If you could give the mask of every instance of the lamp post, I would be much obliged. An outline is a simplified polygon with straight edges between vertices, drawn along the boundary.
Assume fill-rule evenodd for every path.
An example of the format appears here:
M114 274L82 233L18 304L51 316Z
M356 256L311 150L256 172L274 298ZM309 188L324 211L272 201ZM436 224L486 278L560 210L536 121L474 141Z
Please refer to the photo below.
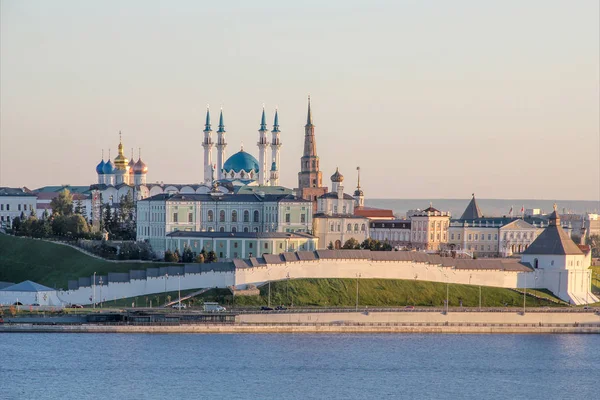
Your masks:
M93 277L93 299L92 301L93 305L94 310L95 308L95 302L96 304L95 297L95 290L96 276L96 272L94 272Z
M165 278L165 283L164 298L165 306L167 303L167 285L168 277L168 273L166 273Z
M524 287L524 291L523 296L524 294L523 301L523 315L525 314L526 306L526 299L527 281L527 276L525 273L525 277L524 282L525 283Z
M290 303L289 292L289 282L290 276L289 271L286 276L286 295L288 302L289 303Z
M103 306L102 297L102 283L103 285L102 277L99 278L100 290L100 308L104 307Z
M178 310L181 311L181 274L179 274L178 277L179 278L178 281Z
M447 283L446 300L446 314L448 313L449 309L449 280L446 274Z
M479 311L481 311L482 303L482 296L481 292L482 292L481 286L479 286Z
M358 311L359 297L359 278L361 278L361 273L357 273L356 276L356 311Z
M270 271L268 268L267 272L268 278L268 306L270 309L271 305L271 286L270 275Z

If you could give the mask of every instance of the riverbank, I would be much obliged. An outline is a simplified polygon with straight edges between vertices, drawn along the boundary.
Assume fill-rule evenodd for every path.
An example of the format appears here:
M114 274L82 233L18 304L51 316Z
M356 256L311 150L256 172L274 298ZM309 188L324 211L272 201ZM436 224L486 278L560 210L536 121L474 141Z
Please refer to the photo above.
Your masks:
M9 318L0 328L0 332L45 332L68 333L595 333L600 334L600 315L596 312L532 312L526 313L510 311L504 312L455 312L445 313L437 311L401 312L387 312L349 312L343 313L321 312L287 313L253 313L233 315L223 314L224 319L218 322L211 320L204 322L193 321L185 313L155 322L138 322L134 319L124 319L119 322L91 323L73 316L70 321L64 317L55 317L31 319L25 318ZM206 314L207 317L216 317L220 314Z

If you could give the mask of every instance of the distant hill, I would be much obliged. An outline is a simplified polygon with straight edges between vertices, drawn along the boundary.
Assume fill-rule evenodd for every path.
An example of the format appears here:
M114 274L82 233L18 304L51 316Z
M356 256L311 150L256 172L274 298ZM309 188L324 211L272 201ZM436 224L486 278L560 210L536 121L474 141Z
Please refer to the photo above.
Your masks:
M587 212L600 212L600 201L560 200L508 199L483 199L477 198L477 202L484 216L491 217L509 215L510 208L513 207L513 215L518 216L522 207L526 209L531 208L537 208L547 213L552 213L554 203L557 204L559 213L563 214L567 213L580 214ZM417 208L424 209L428 207L431 202L435 208L441 211L450 211L453 217L459 218L467 206L471 198L467 199L365 199L365 205L373 207L391 209L396 213L404 216L408 210L417 209Z

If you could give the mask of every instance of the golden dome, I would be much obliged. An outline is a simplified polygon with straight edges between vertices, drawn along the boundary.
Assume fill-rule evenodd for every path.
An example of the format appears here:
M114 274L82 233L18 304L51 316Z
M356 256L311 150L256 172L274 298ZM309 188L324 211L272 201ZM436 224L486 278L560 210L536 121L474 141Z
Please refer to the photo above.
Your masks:
M124 155L123 146L121 136L121 132L119 132L120 138L120 142L118 146L118 154L115 158L114 160L115 168L121 170L125 170L128 165L129 161Z

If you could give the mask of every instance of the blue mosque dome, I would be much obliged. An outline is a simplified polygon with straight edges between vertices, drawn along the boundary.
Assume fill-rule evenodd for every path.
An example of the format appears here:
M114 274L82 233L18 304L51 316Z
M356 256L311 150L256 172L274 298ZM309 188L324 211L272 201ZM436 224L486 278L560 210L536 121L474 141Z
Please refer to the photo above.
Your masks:
M103 159L97 166L96 168L96 172L99 176L100 175L104 174L103 169L105 165L105 163Z
M233 170L236 174L243 170L248 173L253 169L256 174L259 170L259 165L257 160L251 155L242 150L230 156L224 164L223 169L224 171L229 172Z
M104 164L103 169L103 173L106 174L114 174L114 166L113 162L110 159Z

